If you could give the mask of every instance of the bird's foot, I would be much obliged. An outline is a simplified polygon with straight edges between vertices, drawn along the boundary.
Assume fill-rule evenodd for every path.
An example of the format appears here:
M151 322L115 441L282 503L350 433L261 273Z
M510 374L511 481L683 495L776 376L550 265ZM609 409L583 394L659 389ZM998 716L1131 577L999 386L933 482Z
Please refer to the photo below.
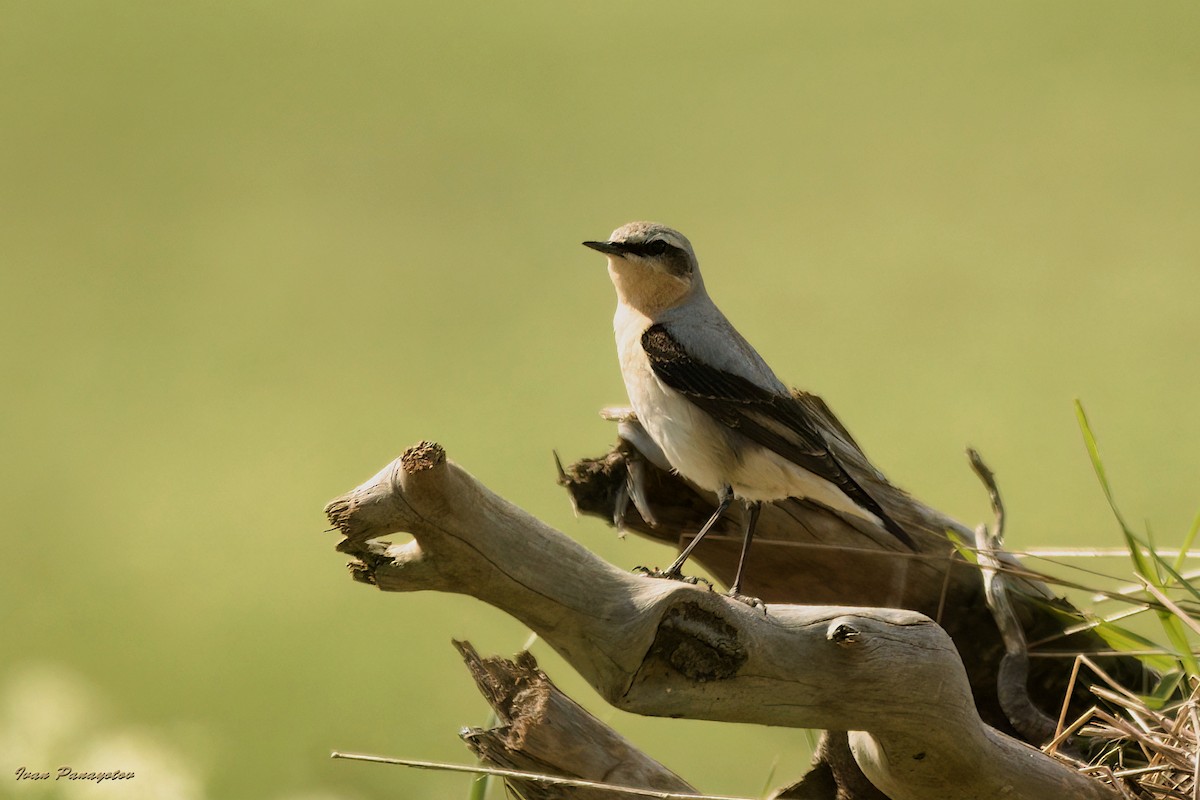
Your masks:
M726 593L726 597L745 604L753 608L761 608L764 614L766 614L766 606L760 598L742 594L740 592L732 590Z
M652 568L644 566L638 566L631 570L635 573L645 575L652 578L660 579L675 580L694 585L702 584L712 589L712 583L704 578L693 576L685 576L678 570L668 570L664 571L658 568Z

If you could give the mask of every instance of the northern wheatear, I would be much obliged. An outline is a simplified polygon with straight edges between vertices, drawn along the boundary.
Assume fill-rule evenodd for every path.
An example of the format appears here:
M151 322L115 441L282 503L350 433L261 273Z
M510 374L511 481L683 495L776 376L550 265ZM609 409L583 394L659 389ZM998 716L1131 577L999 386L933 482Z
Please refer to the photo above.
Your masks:
M743 549L730 594L738 597L747 556L761 503L792 498L809 499L842 513L879 525L913 548L912 539L851 476L834 457L818 425L711 300L704 286L695 254L688 239L670 227L648 222L633 222L616 229L606 241L588 241L583 244L606 255L618 302L614 323L620 365L629 398L640 423L678 474L718 496L718 508L663 576L678 577L687 558L737 496L746 506Z

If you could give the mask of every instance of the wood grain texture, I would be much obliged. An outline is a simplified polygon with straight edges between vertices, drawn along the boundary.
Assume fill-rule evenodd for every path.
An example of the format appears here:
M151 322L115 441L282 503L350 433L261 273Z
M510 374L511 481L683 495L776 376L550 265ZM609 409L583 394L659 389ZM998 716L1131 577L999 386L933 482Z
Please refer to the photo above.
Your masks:
M603 561L578 544L488 490L430 443L421 443L354 490L330 503L326 513L345 537L338 548L356 556L355 577L386 591L439 590L471 595L521 620L559 653L612 705L641 714L847 731L853 757L868 779L894 800L1066 797L1109 800L1116 796L1106 787L985 724L976 710L966 672L950 637L924 613L894 608L776 605L755 609L698 586L632 575ZM389 546L372 540L395 533L411 533L410 543Z

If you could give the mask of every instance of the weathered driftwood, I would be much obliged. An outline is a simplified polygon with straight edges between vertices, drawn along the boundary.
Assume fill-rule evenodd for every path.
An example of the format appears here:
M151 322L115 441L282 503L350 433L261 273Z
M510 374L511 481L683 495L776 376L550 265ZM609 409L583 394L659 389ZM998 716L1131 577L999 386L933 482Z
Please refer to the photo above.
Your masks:
M469 643L455 642L481 692L493 708L501 724L491 729L469 728L460 734L469 747L486 763L493 766L587 780L616 785L695 795L695 790L681 778L637 749L634 745L561 692L538 667L531 654L522 652L515 661L499 658L481 658ZM562 796L578 800L632 800L639 795L596 789L572 789L567 793L560 787L518 780L509 781L525 800L556 800Z
M422 443L326 508L330 519L345 536L338 548L355 556L354 577L388 591L438 590L469 594L518 618L571 663L600 694L619 708L644 714L850 731L846 740L855 762L870 781L894 800L1062 797L1112 799L1113 791L985 724L974 707L968 676L949 636L923 613L885 608L770 605L764 612L700 587L632 575L609 564L490 491L445 458L440 446ZM397 532L411 533L415 540L400 546L371 541Z
M1014 672L1000 673L1008 648L987 600L979 568L965 559L949 540L952 536L968 547L974 546L974 532L895 487L878 471L818 396L795 392L812 415L822 418L831 448L851 474L915 539L918 552L908 552L887 534L810 502L790 500L763 507L742 590L770 602L896 607L918 611L938 621L955 642L968 673L979 712L987 723L1007 733L1019 734L1000 702L1001 686L1007 698L1024 693L1035 708L1057 715L1069 686L1069 658L1036 658L1029 661L1025 685L1013 685ZM666 469L660 453L631 416L615 409L606 415L620 420L620 441L606 456L583 460L560 470L560 477L578 511L609 521L619 516L626 530L678 547L711 515L716 499ZM1090 629L1062 635L1071 618L1082 623L1083 618L1013 557L1000 552L1012 613L1029 642L1048 641L1052 651L1080 653L1109 650L1109 645ZM732 514L696 549L693 559L724 583L732 579L740 554L740 520ZM1097 657L1114 678L1131 687L1153 685L1143 665L1132 657ZM1075 686L1072 711L1080 714L1093 702L1085 684ZM636 475L640 502L626 502ZM647 506L655 519L652 525L640 511Z
M828 442L846 468L916 540L918 553L896 551L894 540L814 503L792 500L763 508L744 589L770 602L895 606L919 611L937 620L953 639L966 668L979 713L985 722L1030 743L1043 742L1046 711L1057 713L1069 694L1071 716L1082 714L1093 702L1086 681L1070 683L1070 657L1030 658L1024 649L1014 652L1014 630L1042 646L1037 654L1105 652L1110 646L1087 626L1068 635L1063 631L1084 618L1011 555L996 551L993 572L1003 569L1006 606L998 616L977 567L951 545L951 537L968 546L974 544L972 531L893 486L875 467L818 396L796 391L795 396L829 433ZM628 409L608 409L603 415L618 422L619 441L608 454L559 469L560 480L580 513L597 516L643 536L682 547L712 512L715 499L670 471L661 454ZM876 800L880 797L858 771L844 732L825 731L815 764L801 784L783 791L781 797L851 800ZM693 558L724 583L731 579L739 558L740 532L737 520L732 518L698 548ZM1123 685L1149 690L1156 678L1132 657L1094 656ZM994 479L985 484L994 492Z

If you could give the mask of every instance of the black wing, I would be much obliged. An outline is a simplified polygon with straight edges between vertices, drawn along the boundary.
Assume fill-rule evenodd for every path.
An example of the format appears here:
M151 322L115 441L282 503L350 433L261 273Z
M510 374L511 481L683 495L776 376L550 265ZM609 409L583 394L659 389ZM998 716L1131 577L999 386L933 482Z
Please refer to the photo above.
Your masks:
M824 438L801 404L793 398L769 391L740 376L707 365L692 358L662 324L650 326L641 337L641 343L655 374L665 385L678 392L726 426L814 474L834 484L858 505L880 518L885 528L910 548L916 549L912 539L846 471L831 452Z

